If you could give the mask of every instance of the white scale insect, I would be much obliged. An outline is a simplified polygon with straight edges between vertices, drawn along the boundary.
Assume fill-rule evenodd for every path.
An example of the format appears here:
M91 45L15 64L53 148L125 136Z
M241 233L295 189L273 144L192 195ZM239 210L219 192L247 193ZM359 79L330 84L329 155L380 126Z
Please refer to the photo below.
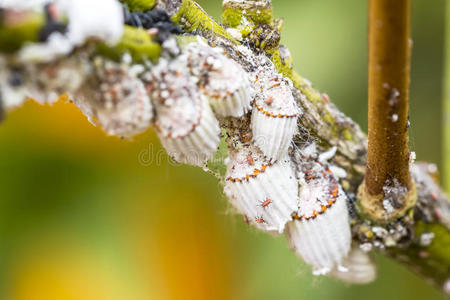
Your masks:
M293 221L287 224L286 235L290 245L303 259L307 263L313 267L313 273L316 275L326 274L334 268L338 268L339 271L345 271L343 265L343 261L347 256L350 250L351 244L351 236L347 204L347 197L330 169L319 162L313 160L311 161L306 161L300 164L302 168L299 180L300 186L300 203L298 212Z
M153 109L144 84L135 74L132 74L130 66L120 64L110 61L105 61L99 58L94 61L95 71L89 78L81 89L75 94L74 103L90 118L95 120L108 134L129 137L142 132L150 127L153 117Z
M202 42L187 44L183 53L171 62L161 61L152 72L154 80L150 83L151 97L154 103L157 114L155 124L161 140L168 153L177 161L189 164L202 166L216 151L220 140L219 137L220 129L217 121L212 110L220 117L232 116L237 117L241 116L250 109L250 99L251 88L248 78L248 74L234 61L226 57L221 50L215 49Z
M162 61L153 71L153 76L154 80L149 85L149 89L156 111L155 126L161 141L167 152L178 162L202 166L213 155L217 148L220 140L220 130L218 122L213 113L205 96L198 90L195 78L189 72L187 65L187 56L183 53L173 61L169 62Z
M289 86L281 76L275 73L265 70L259 72L256 78L256 93L252 115L252 123L253 141L263 152L269 158L274 161L286 155L296 129L297 123L297 119L301 111L296 103Z
M136 77L131 74L127 71L117 66L113 66L104 70L104 74L99 77L103 79L100 85L101 95L100 100L101 106L95 110L95 115L101 125L107 133L126 137L131 136L144 131L150 126L153 118L153 108L143 83Z
M47 102L52 103L59 99L60 96L64 94L71 96L80 88L88 76L92 74L93 68L88 61L86 55L80 52L78 56L63 59L38 67L33 64L26 65L26 74L39 74L39 76L33 76L28 80L29 82L30 97L41 103Z
M240 117L249 111L250 107L252 88L247 73L242 70L242 67L233 60L226 57L219 48L213 48L204 43L192 43L185 48L188 59L189 67L191 71L199 80L199 86L203 93L207 96L214 111L219 117Z
M261 151L256 147L250 143L246 143L241 146L239 150L233 148L230 152L230 158L227 167L226 181L224 190L231 202L237 209L241 213L253 224L262 230L280 233L283 232L286 223L292 220L292 214L298 209L298 187L293 169L291 163L290 158L281 159L274 163L265 158Z

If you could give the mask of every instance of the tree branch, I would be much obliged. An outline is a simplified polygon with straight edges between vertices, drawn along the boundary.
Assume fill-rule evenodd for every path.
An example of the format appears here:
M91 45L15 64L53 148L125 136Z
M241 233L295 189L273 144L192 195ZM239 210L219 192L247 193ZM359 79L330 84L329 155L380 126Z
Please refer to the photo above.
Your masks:
M248 18L251 22L244 27L236 22L236 18L248 17L241 9L238 16L233 15L233 7L229 4L225 7L224 16L229 28L223 27L212 19L193 0L158 0L156 7L165 10L172 16L172 20L181 26L185 32L202 36L211 44L223 48L231 58L240 63L245 70L250 71L257 69L257 56L264 55L270 58L278 71L293 82L292 92L298 104L304 111L298 122L298 132L293 139L296 147L303 147L312 141L316 143L319 152L324 152L334 146L338 149L331 162L346 171L346 177L341 179L340 183L349 197L353 238L356 245L362 245L364 249L372 248L380 250L400 262L404 262L413 270L442 289L450 276L450 254L447 250L450 239L450 206L447 198L433 179L436 170L432 165L422 164L410 165L412 175L417 186L417 203L412 212L382 225L366 216L357 202L356 195L364 176L367 150L367 138L356 123L346 116L326 97L312 87L311 83L297 74L292 68L292 58L286 48L279 44L276 38L280 28L279 23L273 20L272 9L262 10L264 16L253 22L250 8ZM132 49L136 52L135 59L154 58L160 56L152 51L148 52L136 46L142 43L138 42L122 43L119 53ZM216 175L222 173L224 162L216 160L208 165ZM253 45L253 52L241 44L240 37L248 36ZM406 126L407 111L396 111L399 115L398 121ZM222 143L216 156L220 158L227 152L226 144ZM11 29L1 24L0 32L8 33ZM270 1L248 1L252 3L270 3ZM126 32L121 41L129 39L129 33ZM3 44L0 37L0 50L4 53ZM397 88L396 82L392 81L391 88ZM28 37L20 41L21 45L30 38ZM275 39L269 40L263 38L269 36ZM399 85L399 92L404 92ZM131 33L137 29L130 28Z

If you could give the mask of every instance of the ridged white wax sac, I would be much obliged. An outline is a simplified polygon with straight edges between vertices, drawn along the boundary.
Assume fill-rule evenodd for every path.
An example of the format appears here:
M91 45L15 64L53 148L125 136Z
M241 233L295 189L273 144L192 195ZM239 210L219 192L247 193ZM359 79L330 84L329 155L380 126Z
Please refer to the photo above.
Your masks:
M351 244L351 237L348 213L346 202L346 197L340 189L340 194L332 205L321 214L309 219L302 219L289 222L286 227L286 234L289 244L306 263L312 266L314 275L322 275L328 273L335 267L342 266L344 259L348 255ZM300 206L302 199L300 196Z
M233 150L230 154L230 159L227 165L227 171L225 187L225 193L234 207L245 216L248 221L262 230L278 233L282 233L286 223L292 219L292 215L298 208L298 185L289 158L283 158L272 164L267 160L258 148L250 144L245 144L239 151Z
M38 65L32 64L27 65L25 69L27 73L32 75L27 77L29 77L30 87L28 96L40 103L52 103L59 99L61 95L66 94L70 96L74 95L94 71L94 68L90 62L87 53L80 51L79 55L63 59L54 61L47 64L42 64Z
M84 85L74 95L74 104L82 110L85 115L99 125L110 135L115 135L123 137L129 137L135 135L144 131L151 126L153 117L153 107L143 82L128 71L128 67L109 61L98 61L96 65L95 75L89 77Z
M218 122L213 113L205 96L202 95L197 88L195 79L190 74L186 66L185 56L181 55L174 61L170 63L163 63L154 69L153 80L149 85L151 96L155 106L156 111L155 126L161 141L166 150L177 162L201 166L214 154L220 141L220 130Z
M357 247L353 247L350 252L348 256L343 260L342 264L344 268L339 268L335 267L329 274L330 276L349 283L366 284L371 282L375 280L377 273L377 269L375 264L371 258L369 254L363 251Z
M125 74L120 80L120 85L106 82L101 86L103 104L101 108L96 110L95 115L99 123L108 134L128 137L142 132L151 126L153 115L152 105L145 88L144 84L138 79Z
M239 117L248 112L251 107L251 101L252 89L248 75L238 63L222 54L222 50L208 46L206 43L190 43L185 50L188 57L189 67L192 73L199 78L198 84L202 91L208 98L213 110L218 116L223 117L231 116L234 117Z
M297 119L300 111L296 103L289 86L282 77L276 75L271 77L259 77L257 84L257 92L254 100L251 124L254 142L268 158L275 160L286 154L290 145L297 126Z
M201 104L199 107L200 111L201 109L199 122L197 125L193 124L195 128L185 136L171 137L167 135L159 134L162 143L169 155L173 157L175 161L188 164L202 166L210 159L216 150L220 141L220 130L218 122L215 118L207 101L203 96L199 95Z

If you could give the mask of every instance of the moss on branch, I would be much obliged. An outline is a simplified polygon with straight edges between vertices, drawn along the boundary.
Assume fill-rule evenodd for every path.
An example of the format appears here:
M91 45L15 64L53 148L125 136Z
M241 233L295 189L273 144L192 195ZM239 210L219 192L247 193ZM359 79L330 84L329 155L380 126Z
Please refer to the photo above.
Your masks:
M100 42L97 48L99 53L103 54L108 57L115 60L120 60L121 56L126 53L130 53L134 61L141 62L147 59L155 60L155 59L159 58L161 51L161 45L153 40L146 30L124 25L124 32L122 37L118 44L112 47Z
M144 11L151 10L154 6L156 4L156 0L118 0L121 2L127 5L127 6L130 10L131 11Z
M194 32L198 30L205 31L209 32L227 39L237 44L237 41L221 26L208 15L195 1L189 0L183 0L180 5L177 9L175 13L171 17L172 21L182 26L185 31L190 32ZM157 4L163 3L163 1Z
M251 23L255 25L262 24L272 24L274 20L273 15L273 9L270 1L258 0L254 1L246 1L242 2L226 1L223 3L222 18L222 23L226 26L235 28L246 23Z

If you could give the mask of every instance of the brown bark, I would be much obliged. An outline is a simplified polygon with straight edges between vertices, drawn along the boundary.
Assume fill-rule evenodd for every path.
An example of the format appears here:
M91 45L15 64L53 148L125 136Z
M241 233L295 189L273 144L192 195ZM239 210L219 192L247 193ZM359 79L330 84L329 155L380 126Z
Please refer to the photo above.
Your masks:
M410 0L369 0L369 97L368 150L365 183L367 192L373 196L382 194L384 185L391 183L396 179L402 185L410 188L411 184L409 168L408 129L408 120L410 57L411 50L410 33Z

